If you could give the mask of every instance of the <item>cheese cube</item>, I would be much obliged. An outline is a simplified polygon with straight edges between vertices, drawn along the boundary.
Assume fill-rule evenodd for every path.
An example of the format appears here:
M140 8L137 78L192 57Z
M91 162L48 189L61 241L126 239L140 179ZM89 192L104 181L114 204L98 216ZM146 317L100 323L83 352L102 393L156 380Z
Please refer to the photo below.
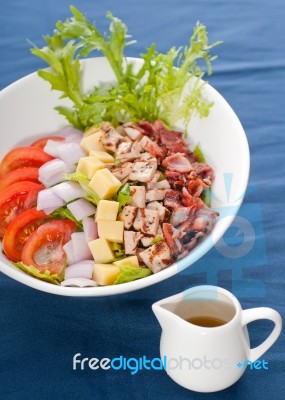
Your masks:
M93 176L96 171L105 167L105 164L101 161L100 160L95 158L96 157L81 157L77 166L76 172L77 171L84 173L88 178L88 179L92 179Z
M114 159L112 155L111 155L105 151L92 150L89 155L92 157L95 157L101 161L105 163L113 163L114 161Z
M96 221L103 220L107 220L116 221L119 207L119 203L115 201L104 200L100 200L97 207L96 217Z
M121 221L99 220L97 221L98 233L99 238L103 238L111 242L123 243L124 223Z
M118 276L120 272L120 268L119 267L112 264L99 264L95 263L93 273L92 279L98 283L100 285L111 285L114 283Z
M85 152L89 154L91 152L89 151L95 150L104 151L105 149L102 140L104 133L102 130L97 130L96 132L88 136L83 137L83 138L80 143L81 146Z
M89 187L96 192L98 196L102 199L109 199L113 197L117 192L121 186L121 182L106 168L97 171L93 176L89 184Z
M88 243L89 248L96 263L106 263L113 259L114 255L110 245L107 240L103 238L99 238L89 242Z
M137 256L130 256L123 259L113 262L114 265L119 266L119 267L123 265L127 265L137 267L139 267L139 264Z
M99 131L100 129L101 128L97 125L98 126L93 126L89 128L84 132L83 137L86 137L91 135Z

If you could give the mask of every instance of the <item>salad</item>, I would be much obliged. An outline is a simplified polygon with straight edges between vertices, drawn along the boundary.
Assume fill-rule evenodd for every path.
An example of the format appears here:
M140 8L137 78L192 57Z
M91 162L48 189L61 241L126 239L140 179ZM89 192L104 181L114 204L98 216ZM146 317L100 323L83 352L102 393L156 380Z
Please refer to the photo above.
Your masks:
M214 176L212 168L207 164L200 148L190 149L182 136L186 133L174 128L177 121L186 128L192 114L197 113L202 117L207 116L212 106L203 96L203 73L195 60L204 59L210 74L212 57L209 52L214 45L209 46L205 26L198 24L187 48L179 49L172 48L167 54L158 54L153 44L142 57L144 62L137 71L124 55L124 47L130 43L126 26L108 12L107 17L111 19L109 36L101 35L97 27L72 6L73 17L57 24L54 36L45 38L48 45L41 49L33 46L32 53L44 59L50 66L50 70L40 70L38 74L71 101L72 107L57 107L57 111L64 115L71 124L52 136L44 137L28 146L12 149L2 160L0 166L0 233L4 253L16 266L34 277L56 284L82 287L119 284L142 278L158 272L184 257L213 229L218 214L210 208L210 191ZM98 86L88 93L81 91L80 57L89 55L92 50L99 50L107 57L116 77L116 82Z

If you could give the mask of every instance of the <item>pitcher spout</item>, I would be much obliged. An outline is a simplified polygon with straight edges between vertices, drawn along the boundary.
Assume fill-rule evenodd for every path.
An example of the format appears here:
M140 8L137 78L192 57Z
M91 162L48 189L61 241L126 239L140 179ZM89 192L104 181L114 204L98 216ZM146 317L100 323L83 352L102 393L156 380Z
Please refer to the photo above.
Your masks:
M152 305L152 309L162 329L163 330L167 328L169 326L173 326L173 322L178 321L176 320L181 318L175 313L175 309L177 304L179 301L181 296L180 295L171 296L170 298L157 302Z

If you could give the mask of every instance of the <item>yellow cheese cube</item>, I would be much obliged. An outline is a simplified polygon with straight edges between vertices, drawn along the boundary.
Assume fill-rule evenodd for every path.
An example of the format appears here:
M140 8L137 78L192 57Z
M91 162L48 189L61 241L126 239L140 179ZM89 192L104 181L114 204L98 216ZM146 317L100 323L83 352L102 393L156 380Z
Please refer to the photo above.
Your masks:
M89 128L84 132L83 137L86 137L91 135L99 131L100 129L100 127L98 126L93 126Z
M92 150L88 156L95 157L105 163L113 163L114 161L114 159L112 155L111 155L105 151Z
M87 242L95 262L100 263L106 263L113 259L114 255L110 245L107 240L103 238L99 238L89 242Z
M124 223L123 221L98 220L97 222L98 232L99 238L104 238L111 242L123 243Z
M130 256L125 258L114 262L113 264L120 267L120 266L125 265L133 266L135 267L139 267L139 264L137 256Z
M117 192L121 186L121 182L106 168L97 171L93 176L89 184L89 187L96 192L98 196L102 199L109 199L113 197Z
M105 164L101 161L100 160L95 158L96 157L81 157L77 166L76 172L77 171L84 173L88 178L88 179L92 179L93 176L96 171L105 167Z
M103 220L107 220L116 221L119 207L119 203L115 201L105 200L100 200L97 207L96 217L96 221Z
M93 275L93 280L97 282L100 285L111 285L114 283L118 276L120 272L120 268L119 267L112 264L97 264L97 262L94 266Z
M88 136L84 137L83 138L80 143L81 146L85 152L89 154L91 152L89 151L95 150L104 151L105 149L104 145L103 144L102 139L104 132L101 130L97 130L96 132Z

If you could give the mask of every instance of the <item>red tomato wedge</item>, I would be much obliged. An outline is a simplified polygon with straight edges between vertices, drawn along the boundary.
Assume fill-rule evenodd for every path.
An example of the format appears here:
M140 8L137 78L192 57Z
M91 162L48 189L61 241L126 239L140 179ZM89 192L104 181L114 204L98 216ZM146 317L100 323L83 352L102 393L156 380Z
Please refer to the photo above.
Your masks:
M4 235L2 244L4 252L9 259L15 262L21 261L21 256L22 250L29 236L41 225L49 218L43 211L39 211L35 208L33 208L23 212L16 217L8 226Z
M30 147L19 147L12 150L6 154L2 161L0 165L0 177L4 176L11 171L15 170L22 167L34 167L39 168L40 166L53 159L50 155L46 154L41 148L29 146Z
M38 172L39 168L31 167L22 167L24 168L19 168L10 172L0 179L0 191L14 183L22 181L30 181L32 182L39 183L38 178Z
M0 238L3 238L5 232L7 227L12 220L18 215L22 212L35 206L36 204L38 192L44 188L42 185L33 182L25 181L21 181L23 182L18 182L11 185L2 190L0 194Z
M22 262L26 265L30 266L31 265L37 268L42 274L47 270L52 274L56 274L60 275L64 268L67 260L66 255L63 249L63 245L71 239L71 234L76 231L76 226L75 222L68 220L53 220L38 227L36 231L30 235L23 248L22 253Z
M48 140L59 141L64 141L65 139L65 138L58 136L47 136L49 137L44 137L40 139L37 140L31 144L31 146L36 147L43 149L45 146Z

